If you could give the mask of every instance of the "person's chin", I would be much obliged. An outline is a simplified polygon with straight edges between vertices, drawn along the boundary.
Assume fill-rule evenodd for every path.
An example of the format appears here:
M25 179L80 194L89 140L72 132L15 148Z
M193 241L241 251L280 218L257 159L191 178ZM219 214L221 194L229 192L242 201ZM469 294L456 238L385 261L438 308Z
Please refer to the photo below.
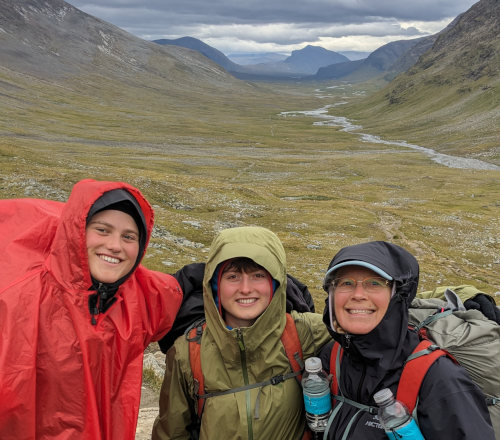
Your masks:
M120 279L121 275L117 273L101 272L97 274L98 275L93 277L101 283L111 284L115 282L119 279Z
M357 317L351 317L343 324L339 322L343 330L351 334L366 334L373 330L377 326L375 320Z

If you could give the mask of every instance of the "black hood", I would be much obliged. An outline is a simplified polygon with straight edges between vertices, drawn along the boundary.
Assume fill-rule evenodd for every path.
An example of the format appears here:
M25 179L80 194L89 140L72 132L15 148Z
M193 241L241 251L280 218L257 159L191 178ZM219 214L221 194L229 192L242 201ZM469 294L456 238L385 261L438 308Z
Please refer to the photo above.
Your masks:
M364 335L350 335L340 334L334 331L329 315L328 297L323 315L323 320L334 340L340 343L350 356L373 366L376 370L380 369L386 371L399 366L404 362L408 355L409 347L413 348L413 337L408 330L408 310L412 301L416 297L419 275L419 266L417 260L407 251L399 246L381 241L374 241L346 247L340 250L334 257L329 265L329 269L342 262L357 261L368 263L382 270L393 278L394 288L395 290L386 313L382 320L375 329Z
M341 249L334 257L328 267L327 274L330 269L339 264L351 261L361 261L372 265L382 270L393 278L396 282L397 286L403 288L399 293L412 301L416 295L419 273L419 266L415 257L403 248L394 244L382 241L375 241L349 246Z

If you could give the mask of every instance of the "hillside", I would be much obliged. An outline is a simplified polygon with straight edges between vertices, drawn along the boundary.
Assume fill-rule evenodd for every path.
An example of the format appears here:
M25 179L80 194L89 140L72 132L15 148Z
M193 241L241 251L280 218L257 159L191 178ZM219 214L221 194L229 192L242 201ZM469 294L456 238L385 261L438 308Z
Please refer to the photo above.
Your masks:
M145 143L193 133L227 131L253 101L262 96L273 96L269 89L264 90L235 78L218 65L196 51L176 46L164 46L140 39L115 26L87 14L60 0L18 0L14 5L8 0L0 0L0 110L1 118L0 133L24 139L39 139L73 143L92 138L92 143L108 143L115 133L121 132L128 141ZM238 101L238 96L245 100L242 106Z
M363 119L368 127L388 132L395 139L403 137L416 143L424 137L428 138L430 132L435 133L430 147L449 154L461 153L479 159L483 158L500 165L500 134L498 129L500 123L500 5L498 0L481 0L461 15L439 35L432 47L420 57L417 63L406 72L400 75L385 88L357 106L348 110L349 116Z
M190 51L174 46L165 47L138 38L110 24L84 13L62 0L41 1L37 0L16 0L15 5L9 0L0 0L0 55L2 71L18 72L42 80L48 80L52 82L82 79L84 83L92 83L97 76L123 82L123 86L150 84L154 87L156 81L162 81L161 90L200 89L200 85L226 88L231 84L241 85L216 64L209 61L196 52Z
M240 66L233 62L221 52L198 39L191 37L183 37L176 39L163 39L153 40L153 42L162 45L169 45L185 47L199 52L209 59L213 61L228 71L232 71L237 70Z

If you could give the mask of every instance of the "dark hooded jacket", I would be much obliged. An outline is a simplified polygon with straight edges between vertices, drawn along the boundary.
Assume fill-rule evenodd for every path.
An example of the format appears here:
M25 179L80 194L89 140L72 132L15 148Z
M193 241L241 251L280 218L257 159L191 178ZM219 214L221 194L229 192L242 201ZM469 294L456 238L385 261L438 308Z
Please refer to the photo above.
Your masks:
M344 350L340 368L339 387L344 397L369 406L376 406L372 395L383 388L390 388L395 396L405 361L419 342L418 334L408 329L409 307L417 292L419 269L416 259L403 248L386 242L378 241L351 246L341 249L330 263L329 268L343 262L357 260L372 264L393 277L395 285L395 292L390 301L386 314L376 328L367 334L354 335L337 333L332 327L327 300L323 318L334 340L340 343ZM427 440L440 439L495 439L484 397L482 393L469 377L464 369L445 357L441 357L430 367L420 390L417 410L418 422L423 435ZM355 419L347 437L354 440L387 439L386 435L376 416L362 411ZM347 426L359 409L344 403L333 421L328 434L328 439L341 439L346 432ZM325 369L330 371L330 357L333 341L323 348L320 355Z
M182 299L182 293L177 282L169 275L149 270L140 265L153 225L153 210L137 188L123 183L84 180L75 185L67 203L30 199L0 200L0 259L0 436L1 440L130 440L134 440L141 393L143 352L150 342L160 339L171 327ZM111 285L97 286L90 274L86 246L86 226L88 215L103 209L123 209L115 204L125 202L140 229L140 250L136 265L126 276Z

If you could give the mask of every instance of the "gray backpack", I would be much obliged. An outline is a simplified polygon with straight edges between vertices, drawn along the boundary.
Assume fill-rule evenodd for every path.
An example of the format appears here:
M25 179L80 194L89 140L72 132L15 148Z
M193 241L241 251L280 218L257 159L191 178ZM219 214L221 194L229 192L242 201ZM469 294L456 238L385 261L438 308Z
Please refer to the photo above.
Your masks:
M496 438L500 439L500 325L493 321L488 319L478 310L465 310L465 308L454 292L448 290L444 293L448 302L436 298L428 299L416 298L412 303L410 310L410 324L419 328L425 328L427 335L435 344L449 352L465 368L472 379L482 390L486 398Z

